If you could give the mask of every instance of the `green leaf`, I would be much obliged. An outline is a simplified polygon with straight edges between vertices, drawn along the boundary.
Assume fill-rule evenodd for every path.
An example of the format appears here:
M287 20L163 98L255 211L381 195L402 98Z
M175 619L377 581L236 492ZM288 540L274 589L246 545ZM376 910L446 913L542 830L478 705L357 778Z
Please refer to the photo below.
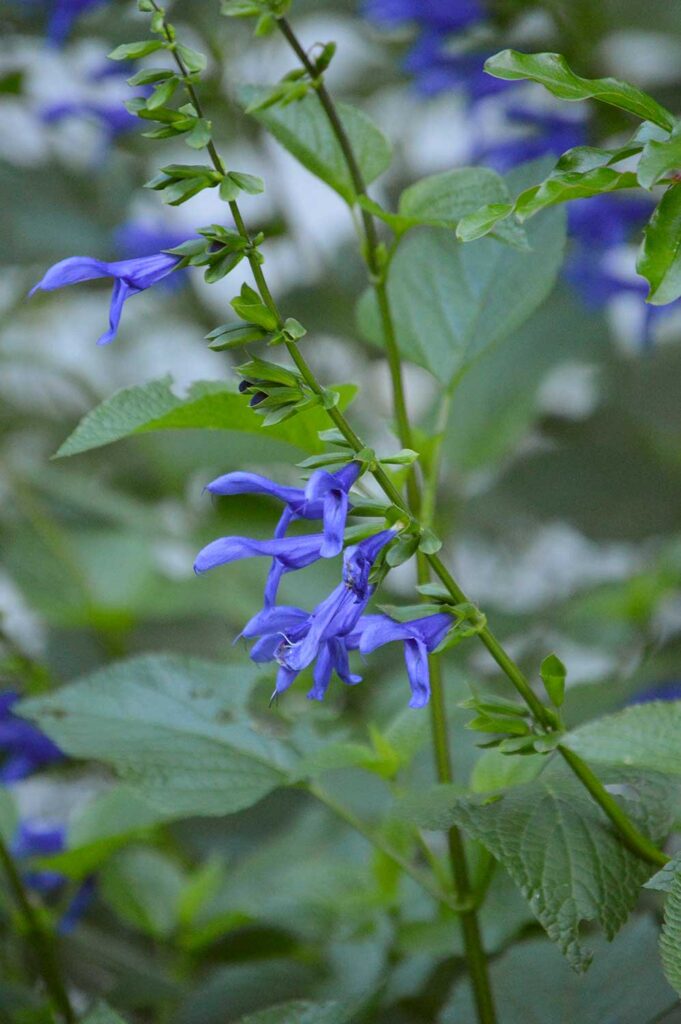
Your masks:
M681 701L655 701L631 706L623 710L588 723L567 734L564 740L565 744L590 762L605 762L661 772L673 776L681 776Z
M168 938L177 927L180 895L184 884L184 875L175 862L159 851L140 846L117 852L99 873L99 884L103 896L124 922L143 933L158 939Z
M264 183L263 179L254 175L240 172L230 171L228 176L238 187L241 190L250 194L261 194L264 190Z
M173 378L169 377L120 390L87 414L57 452L57 457L71 456L133 435L152 431L174 429L199 429L230 430L259 434L263 431L262 419L249 407L247 401L228 384L218 381L195 382L183 399L172 392ZM267 429L270 436L307 452L322 452L324 447L316 432L324 427L328 419L323 410L316 408L300 414L294 419ZM355 393L354 385L340 385L341 407L347 407Z
M665 866L660 869L656 874L645 883L644 888L656 891L671 893L673 887L674 881L681 870L681 853L677 853L676 855L672 856Z
M341 148L332 132L316 94L310 94L298 102L283 107L275 106L254 112L255 118L303 165L337 192L350 204L356 201L356 192ZM391 158L390 143L365 113L345 103L338 103L337 107L342 122L355 152L365 183L369 184L388 168ZM249 86L239 90L239 101L245 109L266 94L267 90Z
M50 695L22 702L20 713L36 723L71 757L95 759L108 765L147 802L171 817L227 814L251 805L288 780L285 749L276 741L257 731L241 709L258 672L248 664L220 664L171 655L150 655L112 664Z
M572 101L595 99L624 110L671 131L676 124L674 116L649 95L630 84L611 78L591 79L582 78L574 73L563 56L555 53L526 54L511 50L504 50L485 61L485 70L493 76L508 80L528 79L543 85L548 91L562 99Z
M100 1002L84 1016L82 1020L82 1024L125 1024L123 1018L107 1004L103 1002Z
M241 1018L238 1024L349 1024L356 1013L356 1008L346 1003L341 1004L336 1002L314 1003L303 1001L295 1001L275 1006Z
M677 993L681 996L681 872L677 872L672 883L670 894L665 904L664 917L664 922L660 938L660 952L665 976Z
M134 60L147 56L165 47L164 41L151 39L120 45L108 54L108 58L115 61Z
M650 286L647 301L654 305L666 305L681 296L681 187L673 185L667 189L644 231L644 237L637 261L637 271L648 280Z
M487 350L518 328L549 294L561 265L565 235L564 211L546 211L527 228L531 252L519 252L492 239L484 239L465 246L458 243L450 231L432 228L418 229L405 238L391 261L388 278L388 290L393 310L399 347L405 357L426 368L445 386L450 386ZM375 298L368 291L360 302L358 312L361 331L372 343L381 344L382 334ZM526 182L528 175L537 173L537 166L531 165L515 172L509 180Z
M681 168L681 132L675 129L670 138L660 141L653 138L646 143L637 167L637 175L640 185L648 190L654 187L664 176Z
M543 659L540 669L540 674L548 696L555 707L560 707L563 703L565 695L565 684L567 672L565 666L558 656L552 653Z
M492 989L503 997L499 1001L499 1024L641 1024L665 1019L673 1001L673 994L663 976L656 953L657 931L654 921L647 917L639 917L624 929L613 945L594 935L594 961L586 976L577 977L568 970L547 941L535 938L517 943L491 964ZM474 1024L478 1021L468 980L458 982L439 1020L439 1024Z
M608 167L600 167L584 172L554 172L544 182L521 193L513 204L495 204L484 207L462 220L457 229L457 237L463 241L475 240L498 228L503 221L513 213L522 223L546 207L626 188L637 187L636 175L631 172L620 172Z
M397 222L402 225L401 230L412 226L421 225L454 229L462 218L486 205L508 201L509 195L508 188L503 178L489 168L460 168L424 178L406 189L402 194L399 201ZM500 226L496 236L523 249L528 249L528 243L524 230L517 225L510 223Z
M638 897L640 886L651 873L651 867L626 849L613 831L607 818L582 786L561 762L553 762L533 781L513 787L496 796L444 798L431 816L431 805L424 800L415 810L415 820L423 827L446 828L456 824L481 843L498 859L519 887L535 915L575 970L584 971L592 958L580 943L580 922L598 921L608 938L612 938L626 920ZM665 778L654 772L644 778L622 769L603 768L598 772L605 783L615 783L625 796L618 797L641 828L657 840L671 828L678 796Z

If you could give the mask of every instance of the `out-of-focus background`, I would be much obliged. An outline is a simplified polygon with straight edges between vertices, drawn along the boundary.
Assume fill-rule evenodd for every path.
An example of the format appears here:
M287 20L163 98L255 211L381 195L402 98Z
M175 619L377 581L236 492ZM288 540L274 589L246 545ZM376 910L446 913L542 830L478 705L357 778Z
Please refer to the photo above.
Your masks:
M76 253L114 261L173 246L225 213L211 191L174 210L140 187L164 164L188 160L182 141L151 142L123 106L132 69L105 60L114 45L145 36L146 22L130 2L5 1L0 59L0 544L0 669L0 775L17 799L31 854L29 829L53 831L56 850L68 825L108 782L103 774L54 760L20 761L10 693L41 693L113 660L147 650L177 651L225 661L245 657L232 638L260 605L265 566L246 561L197 579L191 569L196 550L219 534L268 534L278 511L259 499L211 501L201 488L220 473L246 467L294 483L301 453L267 437L216 431L173 431L138 436L90 453L52 462L54 452L84 414L116 389L170 376L178 395L194 380L225 379L231 357L209 351L203 336L222 321L246 269L210 287L192 270L129 301L117 341L103 349L94 344L107 322L108 282L26 296L51 263ZM569 667L568 715L575 722L656 688L681 688L681 309L645 307L643 282L634 273L636 246L653 201L623 193L572 205L565 266L554 292L523 328L473 366L456 392L446 440L439 528L452 566L521 662L531 665L555 649ZM68 941L85 993L99 992L144 1020L212 1024L291 996L354 996L383 978L387 947L395 958L380 1019L408 1023L435 1019L447 1002L458 942L454 923L430 920L415 894L408 920L391 921L387 865L366 866L366 848L294 792L222 821L179 824L151 846L173 893L202 862L219 865L199 930L122 897L130 864L122 855L102 865L95 891ZM649 90L674 112L681 108L681 10L666 0L548 0L544 3L420 0L296 1L290 14L306 45L334 39L339 47L327 79L334 93L365 108L395 144L394 163L371 192L386 205L419 176L477 162L507 173L526 160L550 160L571 146L624 140L634 127L617 111L555 101L538 87L500 82L482 74L484 57L508 45L527 51L561 50L581 74L622 76ZM353 415L371 441L389 447L390 394L382 354L361 339L354 306L366 284L352 221L338 196L299 167L232 101L237 83L273 82L294 65L280 38L251 39L248 24L220 17L216 0L175 3L171 16L189 42L210 56L203 96L228 166L263 176L266 194L243 199L249 225L267 232L266 270L281 306L309 329L308 357L325 380L359 383ZM388 649L351 692L336 684L321 707L306 703L304 685L286 695L285 717L344 730L390 721L409 699L401 655ZM504 880L486 923L488 945L497 951L515 933L535 926ZM469 682L484 683L494 674L480 651L459 648L448 660L453 722L467 718L453 707ZM285 580L286 603L310 605L333 585L337 566L319 565ZM407 366L409 406L414 418L428 424L437 388L426 369ZM10 983L0 983L1 999L23 1005L10 942L3 949ZM337 782L369 812L376 793L355 793L350 772ZM457 751L460 774L470 770L476 750L467 737ZM394 574L395 588L409 594L409 570ZM265 671L258 694L265 705L273 680ZM62 910L75 893L55 886ZM431 777L426 756L417 771Z

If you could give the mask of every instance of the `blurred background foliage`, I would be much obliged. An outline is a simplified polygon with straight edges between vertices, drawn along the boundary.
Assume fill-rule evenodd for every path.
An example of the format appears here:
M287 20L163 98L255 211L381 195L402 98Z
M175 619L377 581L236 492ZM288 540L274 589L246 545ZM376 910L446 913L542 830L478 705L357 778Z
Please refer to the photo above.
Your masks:
M259 606L265 566L242 562L197 580L191 568L195 551L218 534L269 534L276 513L265 500L211 501L201 487L220 473L243 467L294 482L299 451L267 437L221 431L172 431L135 437L67 460L50 459L84 413L116 389L172 375L178 394L194 379L220 380L230 375L230 357L208 351L203 336L221 321L241 270L209 290L198 276L139 295L126 309L119 339L103 351L93 344L106 318L106 298L97 284L25 300L27 291L51 262L76 253L114 260L168 247L221 214L210 192L175 210L140 188L178 147L144 140L121 106L130 90L104 57L116 44L140 37L140 20L131 2L91 4L59 44L46 38L49 4L5 0L0 58L0 472L0 648L4 689L39 694L113 660L143 651L174 651L230 663L226 684L247 658L233 636ZM531 320L473 366L455 392L446 442L438 527L462 583L487 612L519 661L532 667L551 648L569 665L568 715L573 723L622 705L651 686L677 686L681 648L681 313L675 307L650 323L631 267L635 235L626 216L589 243L587 230L610 215L595 208L568 243L567 273ZM286 998L365 1000L356 1018L403 1024L470 1019L455 984L463 969L457 924L347 828L302 794L286 790L231 818L127 829L131 808L106 804L91 832L100 842L95 896L64 942L68 972L83 1002L102 995L133 1020L197 1024L230 1021ZM232 100L238 82L270 82L292 66L279 38L250 39L247 25L220 17L215 0L175 4L172 17L192 43L210 55L204 98L228 164L264 176L268 190L242 204L252 226L267 231L267 270L282 307L308 326L307 355L324 380L359 382L353 414L372 443L391 446L389 384L380 351L362 341L353 310L365 283L351 222L336 195L305 173ZM388 203L419 176L483 159L506 170L520 141L531 157L549 149L540 118L561 117L558 152L571 131L595 144L627 133L626 117L616 110L564 107L523 86L524 119L510 116L498 94L480 98L451 65L460 38L401 17L401 4L297 0L291 14L306 44L334 38L340 47L328 79L336 94L362 105L395 142L395 159L372 193ZM528 50L561 50L582 75L616 74L639 83L674 111L681 109L681 10L666 1L493 0L468 49L485 54L509 45ZM292 723L302 749L326 735L365 742L389 732L415 751L408 772L412 785L433 780L420 714L406 711L407 687L400 653L390 650L366 666L364 684L351 690L333 688L323 706L306 704L303 685L267 713L271 677L262 671L252 697L254 708ZM498 954L518 935L529 940L494 965L503 999L525 996L522 957L545 957L581 1023L606 1019L580 1007L603 985L615 986L654 955L654 935L643 914L620 938L631 959L604 951L598 975L573 980L500 870L483 916L487 948ZM22 820L71 829L110 791L109 777L80 763L60 763L9 786ZM471 684L499 685L491 664L468 645L447 654L446 669L458 778L465 785L479 756L457 706ZM12 908L1 897L0 1018L49 1021L25 979L23 958L10 934ZM359 812L382 820L394 788L378 776L368 783L350 769L329 774L329 787ZM334 568L321 563L284 581L287 603L314 604L334 583ZM426 370L406 367L413 418L429 427L437 387ZM674 996L652 967L645 1011L673 1022ZM79 883L71 880L48 898L50 914L62 915ZM399 598L413 583L407 569L390 577ZM413 57L423 40L441 49ZM502 770L487 757L479 774Z

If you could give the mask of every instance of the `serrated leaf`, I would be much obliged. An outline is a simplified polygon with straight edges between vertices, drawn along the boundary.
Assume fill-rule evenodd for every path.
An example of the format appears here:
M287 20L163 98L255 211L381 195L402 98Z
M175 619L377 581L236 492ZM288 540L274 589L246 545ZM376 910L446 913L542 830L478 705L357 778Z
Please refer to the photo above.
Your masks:
M563 56L555 53L526 54L508 49L489 58L485 63L485 70L493 76L508 80L531 80L543 85L548 91L562 99L572 101L595 99L624 110L668 130L673 130L676 118L651 96L628 83L611 78L589 79L578 76L571 69Z
M656 955L657 929L654 922L646 917L639 917L624 929L613 945L597 936L593 937L594 961L587 975L578 977L568 970L548 941L535 938L517 943L492 963L490 972L493 991L504 995L499 1001L499 1024L641 1024L664 1020L673 1001L673 993L666 983ZM477 1024L478 1019L468 980L459 980L437 1024Z
M672 883L670 894L665 904L664 917L664 922L660 939L660 952L665 976L677 993L681 996L681 872L677 872Z
M36 722L70 757L94 759L110 766L142 799L171 817L227 814L248 806L287 781L286 752L278 742L256 731L242 711L243 698L255 681L257 670L246 664L226 665L172 655L150 655L112 664L47 696L28 700L19 705L20 714Z
M454 823L483 845L498 859L515 881L541 924L575 970L586 970L592 955L580 945L580 923L598 921L607 937L612 938L625 921L651 868L622 845L602 811L563 764L553 761L535 780L489 796L452 798L445 792L438 805L433 797L414 803L414 820L423 827L449 828ZM610 767L598 771L605 784L617 784L626 810L655 841L672 828L678 797L676 790L660 773L642 775Z
M677 130L669 138L662 141L651 139L646 143L637 167L637 177L641 186L647 189L652 188L666 175L681 168L681 133Z
M488 238L464 246L457 242L450 231L426 227L413 232L402 241L390 264L388 286L400 350L405 357L429 370L443 385L450 387L479 356L513 332L542 303L552 288L562 262L565 233L564 210L551 210L544 213L527 227L531 252L521 252ZM369 341L381 345L382 333L375 299L368 290L359 302L358 313L360 328ZM525 185L528 177L537 173L538 167L530 165L515 171L508 181Z
M262 434L262 421L233 387L221 381L194 382L184 398L174 394L172 377L120 390L87 414L57 452L57 457L70 456L109 444L126 437L151 431L174 429L216 429ZM316 432L328 422L325 413L317 408L305 412L291 421L269 430L270 436L307 452L320 452L325 449ZM356 392L354 385L340 385L341 407L346 407Z
M277 106L255 111L253 116L301 163L312 173L324 181L350 204L356 200L356 192L341 148L332 132L317 96L312 93L299 101L283 107ZM389 142L368 116L358 109L344 103L337 103L337 109L356 155L365 183L369 184L385 171L390 164L391 150ZM239 101L245 109L269 91L252 86L239 89Z
M651 284L646 301L654 305L666 305L681 296L681 186L673 185L667 189L644 231L644 238L638 257L636 270Z

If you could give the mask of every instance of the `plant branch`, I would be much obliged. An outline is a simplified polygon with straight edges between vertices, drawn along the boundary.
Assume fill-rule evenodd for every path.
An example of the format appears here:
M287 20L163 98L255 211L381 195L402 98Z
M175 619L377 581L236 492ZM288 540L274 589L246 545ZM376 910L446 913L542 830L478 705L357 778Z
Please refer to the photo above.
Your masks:
M8 885L19 911L24 919L27 933L37 968L43 979L47 991L54 1006L66 1024L75 1024L76 1016L62 980L54 948L53 937L45 927L29 898L20 875L4 839L0 835L0 861L7 877Z
M588 769L589 774L579 770L574 761L566 758L572 769L614 825L629 848L646 861L658 865L667 862L668 858L641 833ZM528 680L488 627L484 627L476 634L527 705L537 723L550 733L554 728L551 715L534 693ZM236 201L228 203L237 229L249 246L247 256L261 298L276 318L278 326L283 326L285 320L272 295L257 256L252 247L252 241ZM371 471L374 478L391 502L402 511L410 522L421 527L417 515L418 502L413 506L404 499L382 466L378 465ZM427 554L426 558L432 570L447 589L455 604L469 603L469 599L437 554ZM299 372L314 394L323 399L327 395L295 342L287 341L286 347ZM331 420L357 454L366 446L339 409L333 405L326 410ZM175 61L185 80L184 84L200 117L201 109L194 87L187 79L187 71L180 56L173 50ZM216 170L224 174L224 165L211 141L208 150ZM167 39L172 42L172 35L167 31Z

